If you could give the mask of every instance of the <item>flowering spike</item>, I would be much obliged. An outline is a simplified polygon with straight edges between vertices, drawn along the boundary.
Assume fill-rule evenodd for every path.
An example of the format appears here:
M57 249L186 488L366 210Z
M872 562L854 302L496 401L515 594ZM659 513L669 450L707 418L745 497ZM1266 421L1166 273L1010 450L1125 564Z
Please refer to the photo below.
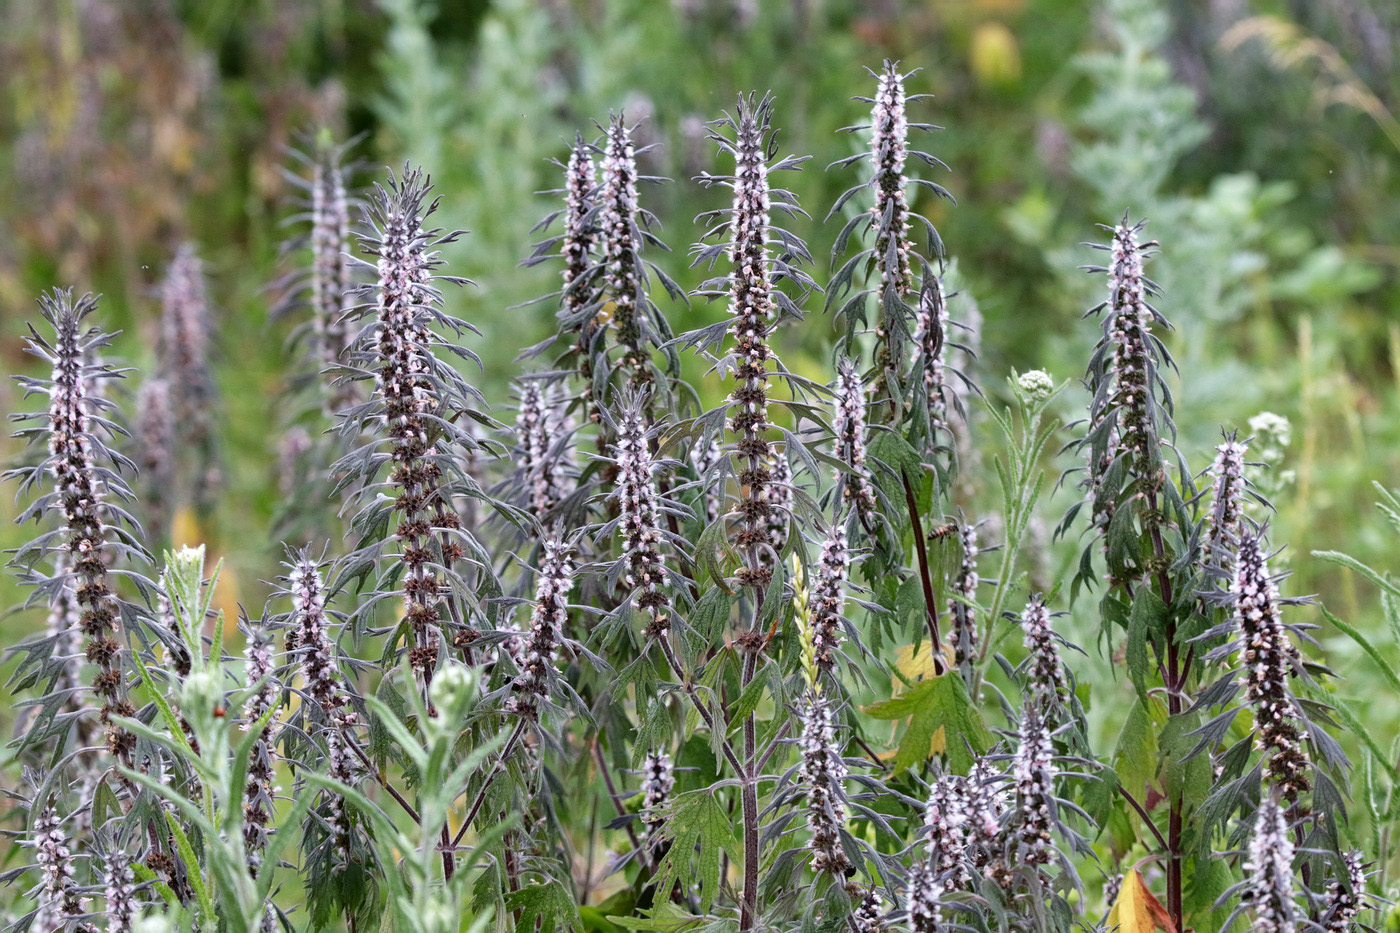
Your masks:
M1298 714L1288 683L1300 662L1298 650L1282 620L1280 598L1275 579L1269 575L1262 532L1245 533L1240 540L1231 592L1239 635L1236 646L1244 673L1246 702L1254 709L1257 745L1269 755L1264 772L1290 803L1310 787L1307 759L1301 746L1307 735L1297 724Z
M661 547L664 536L662 525L663 506L657 476L664 465L651 454L658 427L647 427L642 398L626 394L614 426L615 442L611 458L617 469L617 484L612 496L618 507L617 530L623 546L623 583L635 593L638 606L647 611L650 617L646 633L649 638L664 638L669 630L669 598L666 592L665 562Z
M799 712L801 723L800 747L802 756L800 778L806 791L808 827L811 833L812 867L817 872L826 872L842 879L851 872L853 867L842 846L841 833L846 817L846 803L843 782L848 772L836 742L831 707L814 689L808 691L805 702Z
M152 542L166 541L174 509L172 498L176 457L175 423L169 381L161 378L149 378L141 385L136 398L136 460L141 480L142 501L145 505L145 528Z
M255 875L260 867L268 836L268 825L274 817L273 784L275 773L277 726L275 716L254 742L248 767L244 798L244 845L251 872ZM265 621L245 626L245 681L250 687L261 684L249 695L243 707L241 728L246 732L277 706L280 689L276 679L271 646L272 640Z
M1216 448L1217 454L1211 469L1212 483L1212 504L1206 520L1203 548L1203 557L1207 567L1218 567L1233 548L1233 542L1239 539L1242 529L1241 523L1247 482L1244 474L1247 445L1238 441L1236 433L1232 433Z
M65 578L57 590L50 604L46 634L52 645L50 655L59 668L53 687L54 694L69 692L73 694L65 705L66 709L76 709L81 705L76 694L81 688L81 667L83 659L82 608L78 601L74 579L68 575L69 557L62 553L56 560L55 573Z
M1029 654L1027 677L1031 690L1041 704L1046 706L1055 704L1068 689L1064 671L1060 660L1056 634L1053 629L1051 615L1042 598L1038 595L1031 598L1020 620L1026 649Z
M328 368L344 365L350 344L350 333L343 313L349 293L356 284L351 258L350 201L347 190L348 171L343 163L344 147L320 145L313 160L310 196L312 265L309 287L317 354L322 365ZM335 378L325 388L325 411L331 416L358 401L355 381Z
M1258 933L1293 933L1297 928L1293 864L1295 848L1283 810L1275 797L1265 796L1261 801L1256 816L1253 834L1249 840L1244 867L1245 881L1244 902L1254 911L1255 921L1252 929Z
M995 846L1001 834L1001 820L1006 808L1001 776L992 770L985 759L979 757L975 762L964 785L967 814L965 833L969 843L973 864L980 868L986 867L992 860Z
M342 434L351 438L378 431L389 447L389 483L398 492L392 504L400 519L392 538L403 573L396 573L413 642L408 661L426 694L439 660L443 606L451 588L439 574L450 574L463 553L461 520L452 503L452 483L460 479L458 448L476 443L458 425L477 393L436 353L447 341L432 328L439 325L457 335L471 326L442 312L443 297L436 282L464 284L466 280L438 273L443 263L439 249L460 235L426 227L439 202L429 199L432 186L421 170L405 167L402 176L375 186L361 245L376 261L378 280L360 289L370 300L355 311L374 318L372 326L363 327L350 355L360 369L373 372L376 404L349 409L342 422ZM381 489L377 476L384 458L355 452L343 459L336 472L359 473L366 514L382 510L381 501L365 491ZM380 548L385 541L365 541L366 546ZM365 527L377 527L379 523L364 520ZM454 345L453 353L466 353Z
M102 436L116 431L106 411L112 404L94 395L94 386L116 375L96 359L96 353L109 339L96 328L84 330L84 322L97 308L97 299L88 293L75 301L71 290L56 290L40 298L41 315L55 331L51 342L31 329L27 350L52 365L49 380L21 379L27 393L42 393L50 397L47 414L19 415L16 420L43 421L43 426L22 431L20 435L47 441L48 456L35 468L15 470L6 475L20 479L24 489L40 482L45 475L53 476L53 491L36 502L20 519L39 518L53 509L62 515L61 544L47 545L48 535L24 550L53 558L55 573L51 578L25 572L25 578L48 589L51 607L57 611L65 590L71 590L87 661L98 669L91 688L98 700L108 748L122 764L130 766L135 737L115 723L114 717L136 714L127 697L120 638L121 611L109 579L109 564L117 553L126 549L109 522L127 518L117 503L132 496L117 471L131 464L107 447Z
M907 879L906 904L910 933L944 933L946 928L943 921L942 904L945 890L926 859L916 859Z
M953 586L953 598L949 599L948 614L952 621L952 640L956 665L966 678L970 678L971 666L977 657L979 641L974 608L976 593L980 580L977 570L977 560L979 553L976 524L962 522L959 526L962 556Z
M822 544L815 575L810 606L815 661L819 670L834 676L837 655L843 639L842 616L844 605L844 587L850 572L850 557L844 523L833 521Z
M190 482L196 504L204 511L212 509L221 481L215 457L214 410L216 395L209 359L212 325L202 262L193 244L187 243L179 248L167 271L161 290L162 309L160 355L163 371L169 375L175 418L175 433L182 447L192 457Z
M39 891L39 911L29 929L50 931L71 930L80 933L97 933L92 925L79 919L86 914L86 899L82 897L75 876L75 867L67 836L54 806L50 804L43 808L33 826L33 840L31 844L35 851L35 862L43 878Z
M877 505L866 462L865 427L865 393L861 378L853 361L843 357L838 363L834 403L836 442L836 452L839 459L850 467L851 472L841 476L844 501L851 504L863 520L875 512Z
M738 575L742 585L762 589L771 578L774 567L764 548L771 545L769 526L774 509L768 492L775 453L769 441L769 360L774 357L768 341L780 311L785 316L801 316L795 301L774 287L778 279L794 280L803 290L812 288L811 280L795 266L810 259L801 240L771 224L771 211L778 210L791 214L801 211L791 193L770 187L770 171L797 168L804 159L787 158L770 165L769 155L773 150L772 97L740 96L735 115L715 122L710 139L736 161L733 176L704 175L704 183L728 186L733 192L730 210L716 212L717 219L705 236L718 242L696 246L696 263L717 261L723 254L730 262L727 291L734 349L723 366L732 370L737 384L728 401L729 429L735 437L736 473L739 489L735 543L745 562ZM780 259L771 255L770 242L781 242L785 252Z
M765 567L769 566L785 548L788 540L790 522L794 499L794 478L791 462L785 450L774 449L769 465L769 479L764 490L768 505L767 530L767 546L760 556Z
M521 670L511 685L512 695L508 705L509 711L531 722L538 721L540 699L547 698L556 654L564 636L568 618L568 596L573 587L574 566L571 543L564 540L557 529L544 539L530 632L521 651Z
M702 497L707 525L719 519L720 507L723 496L712 472L722 460L723 453L718 434L710 436L709 441L696 444L693 448L693 467L702 487Z
M954 393L952 382L948 377L946 362L946 352L949 323L947 303L942 280L938 276L928 275L921 288L915 313L914 341L917 366L924 392L930 427L935 438L940 430L947 429L950 419L949 397Z
M524 380L519 384L516 426L516 440L519 462L530 511L541 520L568 495L570 479L566 470L573 427L556 385L546 391L537 380Z
M106 903L107 933L131 933L138 911L138 904L135 894L135 876L129 854L114 848L104 854L103 863L104 894Z
M883 899L878 888L873 885L865 889L858 907L852 914L851 922L856 933L882 933L885 928Z
M927 861L935 876L946 884L964 886L970 883L970 875L966 866L970 809L969 804L969 790L966 779L943 772L933 783L925 808L924 817L928 850Z
M634 388L651 382L650 362L645 342L654 339L645 289L646 277L641 258L643 239L639 224L637 180L638 174L631 134L621 114L613 114L607 129L600 168L602 180L599 192L599 240L602 257L601 287L602 301L612 303L611 314L623 352L620 364L629 374L629 382Z
M1360 850L1351 850L1341 855L1342 866L1346 876L1330 881L1322 903L1320 928L1327 933L1350 933L1354 928L1354 923L1365 905L1366 883L1366 872Z
M1015 791L1015 812L1013 816L1015 831L1015 861L1022 864L1043 865L1050 863L1054 856L1051 832L1055 805L1053 792L1056 769L1053 758L1054 752L1050 728L1033 704L1026 707L1019 732L1019 744L1013 759L1012 773Z
M875 260L881 279L881 293L891 290L902 296L910 293L913 277L910 260L911 244L905 172L908 153L908 129L904 76L898 70L898 63L887 60L878 78L877 89L872 111L871 143L874 174L875 202L871 212L878 225Z
M576 138L565 167L565 209L560 249L564 262L560 317L562 330L567 333L577 332L576 342L571 350L582 386L584 409L589 420L596 424L602 420L593 391L595 355L606 351L601 342L606 329L599 327L599 312L592 295L595 255L599 230L594 214L597 174L591 149L579 134Z
M354 785L356 774L346 743L354 740L350 733L359 720L341 683L336 647L329 634L329 619L326 609L326 594L319 564L303 551L290 562L285 593L291 597L293 607L290 620L294 636L289 652L299 657L305 693L319 708L325 720L323 733L327 751L328 777L348 785ZM343 798L338 794L330 794L328 804L328 821L337 868L342 870L348 865L351 827Z
M665 823L664 809L674 790L675 783L672 757L664 750L648 750L643 762L642 775L642 820L646 824L648 839L655 841Z

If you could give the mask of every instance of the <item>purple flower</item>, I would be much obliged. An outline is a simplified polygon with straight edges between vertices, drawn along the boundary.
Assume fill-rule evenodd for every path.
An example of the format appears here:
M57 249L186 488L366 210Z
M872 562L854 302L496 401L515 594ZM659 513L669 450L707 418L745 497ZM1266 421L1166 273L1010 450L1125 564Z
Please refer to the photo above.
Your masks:
M799 745L801 753L800 778L807 799L807 822L811 837L808 845L812 852L812 868L818 872L827 872L838 878L847 876L853 867L842 846L841 833L846 817L846 799L843 785L847 770L836 741L831 707L815 690L809 690L799 712L801 727Z
M1284 813L1277 799L1267 795L1261 801L1256 816L1254 830L1248 844L1244 866L1245 884L1244 903L1253 910L1255 918L1253 929L1256 933L1294 933L1297 928L1293 864L1295 848Z
M537 582L531 628L520 652L521 670L512 683L508 711L532 722L538 719L540 701L548 696L555 658L566 629L568 617L568 596L573 587L574 567L571 544L563 539L556 530L542 541L543 552Z

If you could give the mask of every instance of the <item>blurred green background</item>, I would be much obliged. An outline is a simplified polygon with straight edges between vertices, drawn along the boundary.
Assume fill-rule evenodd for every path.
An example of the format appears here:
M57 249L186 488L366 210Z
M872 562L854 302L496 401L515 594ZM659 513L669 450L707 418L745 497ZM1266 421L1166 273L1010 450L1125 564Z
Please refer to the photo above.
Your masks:
M504 418L516 351L550 331L550 308L508 309L556 287L556 268L520 269L536 221L549 211L565 142L617 109L638 122L644 172L678 180L643 190L673 253L651 255L686 286L699 281L685 257L700 231L691 218L724 200L689 180L716 163L701 129L746 89L774 90L784 149L816 157L792 184L814 219L794 226L810 240L822 282L836 223L818 223L858 170L823 169L865 142L834 130L862 120L873 81L863 70L891 57L920 70L909 90L937 95L911 107L911 118L944 125L925 145L949 164L958 207L925 202L985 319L978 376L993 394L1011 368L1046 368L1060 380L1079 376L1097 328L1079 315L1102 296L1102 281L1079 272L1097 223L1145 216L1164 250L1150 270L1166 292L1160 306L1177 328L1168 341L1185 375L1176 384L1181 446L1194 470L1207 466L1217 434L1269 409L1294 424L1274 542L1289 547L1293 594L1313 592L1364 631L1384 631L1376 595L1345 572L1307 557L1311 549L1343 549L1378 567L1395 566L1393 535L1375 515L1373 481L1394 484L1400 453L1400 315L1396 315L1400 179L1400 6L1389 0L513 0L429 3L424 0L14 0L0 6L0 349L11 372L31 366L20 345L38 291L59 283L105 292L105 322L122 330L120 361L139 368L151 362L159 303L153 290L179 241L194 239L207 261L215 313L227 499L201 534L229 562L224 596L260 607L281 548L268 531L279 500L276 452L292 355L284 347L288 324L267 322L291 191L280 172L295 132L319 125L368 136L358 151L374 168L411 159L430 170L444 199L444 224L473 231L449 252L450 270L480 283L449 295L449 309L481 326L482 389ZM1368 700L1379 725L1400 720L1400 704L1356 649L1324 632L1343 695ZM830 329L816 298L808 324L783 331L783 359L796 371L822 372ZM677 331L714 319L723 309L663 303ZM40 624L30 613L5 622L6 642ZM0 389L6 412L21 404L11 384ZM0 587L5 605L23 597L8 579ZM1054 566L1073 560L1076 542L1066 543ZM1083 397L1067 392L1066 421ZM26 456L5 440L5 462Z

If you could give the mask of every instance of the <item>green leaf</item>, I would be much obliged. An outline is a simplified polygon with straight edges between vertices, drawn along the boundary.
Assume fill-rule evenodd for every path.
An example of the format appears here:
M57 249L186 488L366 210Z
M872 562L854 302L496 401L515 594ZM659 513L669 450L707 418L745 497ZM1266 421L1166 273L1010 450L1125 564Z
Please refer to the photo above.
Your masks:
M661 834L671 844L657 869L655 887L657 891L669 891L679 881L687 888L695 881L700 881L701 910L707 913L719 888L720 853L727 853L732 864L741 864L743 857L742 847L734 832L734 819L721 808L720 797L708 788L675 797ZM690 864L692 860L698 861L692 870Z
M555 879L544 882L531 883L506 895L506 903L509 910L518 912L517 929L538 931L536 933L553 933L557 930L582 931L583 925L572 895Z
M1137 690L1140 698L1146 698L1148 681L1151 675L1151 665L1148 649L1148 641L1157 641L1153 636L1162 632L1169 609L1149 586L1139 587L1135 596L1129 622L1125 657L1129 675Z
M1186 759L1198 743L1198 738L1189 734L1200 725L1196 714L1181 714L1168 718L1160 733L1159 746L1161 752L1163 792L1170 797L1179 795L1188 806L1202 802L1210 792L1212 782L1211 765L1208 756L1200 755Z
M932 753L933 741L939 730L943 729L943 745L950 767L961 774L971 767L973 754L985 752L992 745L992 737L968 695L960 676L946 675L917 682L898 696L865 708L865 712L874 718L888 720L910 719L894 760L896 771L922 764Z
M210 927L217 926L217 916L213 902L201 871L204 862L197 859L190 843L176 816L171 812L165 811L166 820L186 869L186 877L193 889L200 906L201 916Z
M932 477L926 469L918 452L900 435L891 430L878 434L867 447L868 460L872 462L871 478L891 503L895 503L895 511L902 516L906 510L900 506L906 501L903 477L907 476L915 495L915 500L920 513L926 513L932 506Z
M726 578L738 566L738 556L729 543L729 538L723 516L705 528L695 545L694 557L699 577L708 576L723 590L730 591Z
M667 707L657 699L653 699L648 706L644 717L641 717L634 740L631 764L633 768L640 768L644 757L651 750L662 748L669 748L672 723Z
M1376 664L1389 682L1393 691L1400 694L1400 677L1396 673L1393 667L1362 633L1330 612L1324 607L1320 607L1324 616L1328 621L1358 644L1362 649Z
M1142 799L1146 788L1156 781L1160 765L1159 734L1166 721L1166 709L1157 697L1148 697L1145 701L1133 703L1127 719L1120 734L1114 755L1113 766L1119 775L1123 786L1138 799Z
M1400 596L1400 588L1373 569L1348 555L1339 552L1318 550L1312 552L1314 557L1348 568L1361 575L1378 587L1394 596Z
M665 903L643 912L643 916L631 916L609 915L607 919L617 926L632 930L650 933L675 933L700 924L703 919L688 914L677 905L670 903Z

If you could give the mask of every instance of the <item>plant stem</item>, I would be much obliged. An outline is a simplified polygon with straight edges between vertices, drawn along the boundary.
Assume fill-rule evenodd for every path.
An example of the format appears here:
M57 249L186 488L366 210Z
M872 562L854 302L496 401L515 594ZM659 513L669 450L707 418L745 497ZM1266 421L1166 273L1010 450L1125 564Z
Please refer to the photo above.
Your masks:
M930 652L936 674L941 673L943 668L937 601L930 573L926 542L915 496L907 473L902 472L901 476L912 526L914 542L920 570L921 583L926 604L927 623L931 640Z
M754 714L751 710L746 716L744 724L744 764L741 776L742 785L741 800L743 825L744 869L740 929L747 930L754 926L758 917L758 881L760 852L759 821L756 774L758 763L755 759L756 729ZM757 650L751 648L745 656L742 677L742 687L746 690L752 681L757 665Z

